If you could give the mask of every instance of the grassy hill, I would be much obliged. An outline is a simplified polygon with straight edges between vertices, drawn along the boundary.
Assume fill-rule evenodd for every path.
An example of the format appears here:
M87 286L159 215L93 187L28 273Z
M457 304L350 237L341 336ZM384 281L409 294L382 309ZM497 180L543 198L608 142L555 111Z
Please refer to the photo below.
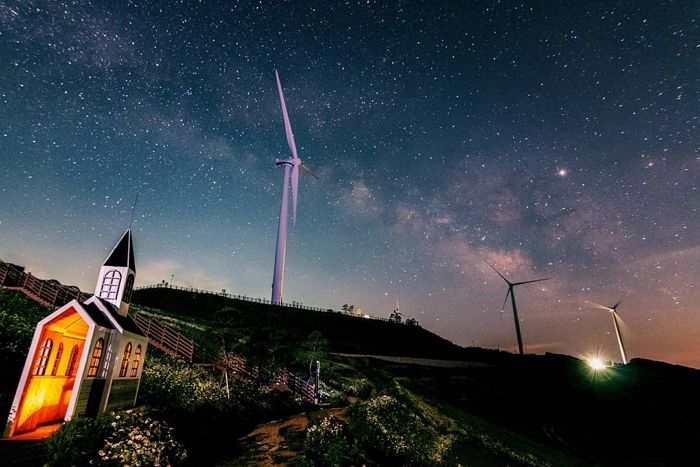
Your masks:
M422 328L351 317L336 313L302 310L229 299L221 296L163 289L137 291L133 302L160 310L208 330L199 337L212 340L211 330L269 343L270 334L264 331L274 329L284 334L285 341L297 344L312 331L319 331L328 342L328 350L335 352L403 356L472 361L475 365L463 368L436 368L363 359L340 359L334 356L326 365L325 381L340 389L349 380L364 380L374 388L374 393L358 406L369 408L377 396L398 397L397 406L410 412L408 419L434 417L434 433L444 432L456 439L442 463L478 465L687 465L688 459L700 460L694 445L700 434L700 370L635 358L628 365L611 367L604 371L592 372L582 360L562 355L517 355L481 349L459 347ZM372 452L374 462L392 462L401 457L387 457L385 452Z
M244 301L207 293L198 293L166 288L136 290L132 300L134 304L167 311L168 314L202 323L208 323L237 330L244 335L256 334L260 329L282 329L292 341L302 339L317 330L328 342L332 352L448 359L463 359L471 357L464 349L419 326L413 326L351 316L333 312L323 312Z

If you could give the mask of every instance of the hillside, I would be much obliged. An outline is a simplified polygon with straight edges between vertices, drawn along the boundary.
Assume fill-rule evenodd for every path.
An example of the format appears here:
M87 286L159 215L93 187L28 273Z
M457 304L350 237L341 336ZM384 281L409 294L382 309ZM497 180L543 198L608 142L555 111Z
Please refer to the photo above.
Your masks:
M628 465L681 465L689 459L699 459L693 444L700 436L700 401L695 397L700 391L700 371L680 366L635 358L627 365L594 372L581 360L565 355L517 355L475 348L461 348L422 328L352 317L337 313L309 311L230 299L212 294L200 294L166 289L138 290L134 302L204 328L200 338L206 340L218 335L248 337L264 347L270 345L268 329L273 328L286 336L284 340L297 343L313 331L319 331L328 342L328 350L335 352L400 356L470 361L473 365L461 368L437 368L361 358L331 358L324 362L326 383L344 393L349 381L365 381L379 398L365 394L358 409L350 412L350 442L357 442L363 431L362 410L380 410L372 404L387 400L408 411L403 415L384 413L380 417L390 430L407 437L401 417L432 417L432 437L457 437L443 462L483 465ZM290 452L303 451L303 433L275 431L288 422L257 428L268 433ZM322 417L323 413L293 419L292 425ZM366 448L369 456L380 463L386 454ZM238 454L245 456L261 448L254 443Z
M229 328L234 328L249 336L255 330L276 328L289 334L292 339L302 339L317 330L329 343L329 350L333 352L448 359L466 359L472 353L419 326L413 326L351 316L335 312L325 312L265 304L229 298L219 295L207 293L197 293L167 288L137 289L131 301L135 304L159 310L166 310L168 314L201 322L214 323Z
M139 403L174 425L190 456L189 465L263 465L269 461L284 465L328 465L327 452L334 452L340 465L418 465L627 466L696 465L700 459L694 444L700 435L700 370L641 359L595 372L579 359L562 355L518 355L473 348L460 348L422 328L332 313L273 306L214 295L166 289L138 290L133 305L190 335L207 349L216 352L223 343L263 365L291 366L303 376L297 353L307 347L310 333L319 331L326 342L321 358L323 390L329 394L321 407L301 406L286 395L234 380L230 399L225 395L218 376L183 362L174 364L150 350ZM0 407L7 412L32 331L32 324L49 312L16 292L0 291L1 342L6 350L2 366L8 376L0 387ZM467 366L444 368L333 355L325 351L460 360ZM43 445L29 457L20 445L0 443L2 465L44 465L47 455ZM336 429L322 431L327 415L336 416ZM313 438L314 427L324 433L323 438Z

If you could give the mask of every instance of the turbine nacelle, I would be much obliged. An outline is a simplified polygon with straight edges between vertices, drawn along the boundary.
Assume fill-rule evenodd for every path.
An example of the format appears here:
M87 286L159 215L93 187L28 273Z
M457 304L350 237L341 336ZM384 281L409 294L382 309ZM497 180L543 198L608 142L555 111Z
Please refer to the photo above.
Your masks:
M294 167L295 165L299 165L301 159L297 159L298 163L293 159L275 159L275 166L289 165L290 166Z

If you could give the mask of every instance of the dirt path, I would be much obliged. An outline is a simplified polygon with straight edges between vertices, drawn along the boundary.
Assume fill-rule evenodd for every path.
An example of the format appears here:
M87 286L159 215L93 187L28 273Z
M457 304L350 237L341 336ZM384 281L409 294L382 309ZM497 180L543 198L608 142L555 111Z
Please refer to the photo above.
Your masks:
M238 443L243 447L243 451L239 458L225 465L231 467L256 465L257 466L285 466L290 464L299 454L303 446L305 431L309 427L310 421L330 415L345 419L348 407L323 409L307 413L296 414L283 420L275 421L259 425L246 435L238 439Z

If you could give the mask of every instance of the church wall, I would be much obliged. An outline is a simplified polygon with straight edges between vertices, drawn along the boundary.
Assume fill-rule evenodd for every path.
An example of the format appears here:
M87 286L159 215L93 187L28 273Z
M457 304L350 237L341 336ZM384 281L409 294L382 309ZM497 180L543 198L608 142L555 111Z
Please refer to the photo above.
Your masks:
M85 352L78 394L73 405L73 410L70 416L85 415L98 415L104 412L104 408L106 400L106 393L105 389L113 366L114 350L114 331L99 327L90 338L91 344L87 347ZM103 340L102 354L95 376L89 376L91 362L96 343L99 339Z
M113 368L111 376L111 382L106 406L106 410L129 407L135 405L138 390L147 348L147 338L125 331L122 335L115 355ZM126 361L126 374L122 376L122 366ZM131 344L129 355L125 360L126 349ZM134 363L138 358L138 363L135 374L133 374L134 367ZM141 346L141 353L136 357L137 346Z
M69 404L77 374L78 363L83 349L84 335L87 325L83 322L78 327L78 333L71 333L59 328L55 331L50 324L61 319L73 320L78 314L74 308L68 307L59 313L51 316L51 321L42 320L35 333L35 340L28 354L22 379L17 392L21 393L13 421L8 420L13 425L11 434L31 431L39 425L64 420ZM78 346L70 376L66 372L74 346ZM48 358L40 358L48 338L52 343ZM41 365L41 371L36 370Z

